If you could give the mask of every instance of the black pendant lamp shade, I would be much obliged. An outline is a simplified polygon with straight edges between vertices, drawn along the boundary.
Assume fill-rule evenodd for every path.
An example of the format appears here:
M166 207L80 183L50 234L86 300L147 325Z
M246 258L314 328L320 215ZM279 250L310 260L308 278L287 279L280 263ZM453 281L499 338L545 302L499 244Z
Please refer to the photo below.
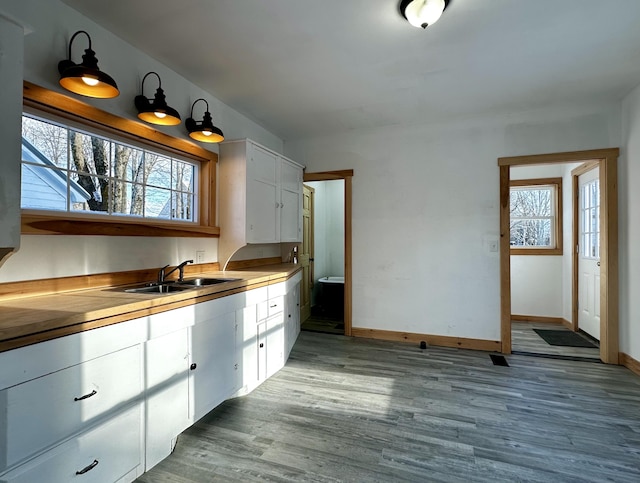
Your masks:
M180 124L181 120L179 113L174 109L167 105L163 89L161 87L161 80L159 76L156 72L149 72L143 77L142 84L142 94L135 97L134 101L138 112L138 118L148 123L160 125L175 125ZM159 82L159 86L152 101L144 96L144 83L146 79L150 74L155 74Z
M91 47L91 38L86 31L78 31L71 37L68 50L68 59L60 61L58 65L58 70L61 76L59 83L64 88L74 93L94 98L113 98L119 96L119 90L114 80L108 75L98 68L98 61ZM86 35L89 41L89 46L86 50L81 64L75 64L71 59L71 52L72 44L76 36L81 33Z
M209 143L218 143L224 141L224 135L220 128L213 125L212 118L209 109L208 103L205 99L199 98L192 104L190 117L185 121L185 125L189 133L189 136L197 141ZM193 108L198 101L204 101L206 105L206 110L202 121L198 122L193 119Z

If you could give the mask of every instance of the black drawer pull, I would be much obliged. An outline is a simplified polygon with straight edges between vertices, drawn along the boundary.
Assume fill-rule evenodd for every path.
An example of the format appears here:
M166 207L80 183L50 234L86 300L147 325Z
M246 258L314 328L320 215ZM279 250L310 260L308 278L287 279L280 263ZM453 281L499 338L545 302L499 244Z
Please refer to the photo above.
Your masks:
M94 390L90 393L85 395L78 398L79 397L75 397L74 400L75 401L79 401L90 398L91 397L97 394L97 392L98 391Z
M98 465L98 461L96 458L91 464L87 466L83 469L78 471L76 471L76 475L81 475L86 473L91 470L96 466Z
M190 370L192 370L192 371L196 369L197 368L197 364L196 363L192 363L190 366Z
M274 308L277 307L277 304L273 304L275 305L271 305L270 308Z
M264 346L264 343L260 343L259 346L261 348L265 347Z

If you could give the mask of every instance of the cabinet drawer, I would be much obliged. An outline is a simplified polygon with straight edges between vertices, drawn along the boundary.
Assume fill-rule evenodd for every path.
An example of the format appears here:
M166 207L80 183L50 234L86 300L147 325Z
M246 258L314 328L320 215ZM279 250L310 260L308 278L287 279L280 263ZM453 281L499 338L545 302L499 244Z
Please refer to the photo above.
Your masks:
M82 430L106 416L115 408L131 403L141 396L141 377L140 346L136 345L10 388L0 392L0 414L6 430L6 451L0 455L0 471L22 461L34 454Z
M269 299L268 304L268 318L283 311L284 305L284 297L282 296Z
M55 448L36 459L12 471L0 478L0 483L32 483L36 482L59 483L67 483L71 481L97 483L113 483L128 474L140 464L140 406L135 406L108 422L70 441ZM85 470L82 474L76 473Z

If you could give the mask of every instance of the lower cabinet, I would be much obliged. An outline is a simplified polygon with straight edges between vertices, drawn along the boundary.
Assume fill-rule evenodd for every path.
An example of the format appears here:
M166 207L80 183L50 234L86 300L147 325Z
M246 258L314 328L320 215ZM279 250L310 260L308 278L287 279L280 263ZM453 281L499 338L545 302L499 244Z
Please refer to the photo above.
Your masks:
M189 345L191 352L189 382L189 413L191 422L195 422L233 394L236 389L235 352L235 311L203 321L199 321L190 329Z
M0 376L0 483L91 481L95 482L130 482L171 454L180 433L228 398L246 394L282 368L299 333L299 274L288 281L209 301L11 351L0 353L0 367L12 368Z
M44 455L0 477L1 483L33 483L37 482L58 483L67 483L72 481L98 483L111 483L119 481L133 481L137 475L135 468L140 465L141 446L140 431L140 407L132 407L103 424L98 426L55 448Z

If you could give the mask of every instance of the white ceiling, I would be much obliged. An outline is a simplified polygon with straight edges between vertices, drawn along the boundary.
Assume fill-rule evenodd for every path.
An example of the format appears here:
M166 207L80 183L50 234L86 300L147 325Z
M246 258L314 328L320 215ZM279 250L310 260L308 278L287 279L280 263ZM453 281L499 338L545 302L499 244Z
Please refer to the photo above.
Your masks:
M398 14L398 0L64 0L67 4L166 65L233 108L251 118L285 140L352 129L399 124L413 124L533 109L544 106L619 100L640 82L640 0L453 0L438 22L425 30L413 28Z

